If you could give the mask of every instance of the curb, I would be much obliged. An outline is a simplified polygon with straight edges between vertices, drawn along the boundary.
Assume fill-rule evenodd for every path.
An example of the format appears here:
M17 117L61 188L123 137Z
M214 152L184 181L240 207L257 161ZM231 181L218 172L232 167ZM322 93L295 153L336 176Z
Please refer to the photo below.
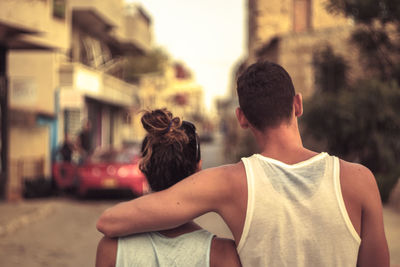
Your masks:
M7 235L14 232L19 229L25 226L46 216L51 213L54 209L54 205L50 204L46 204L44 205L34 210L34 211L27 214L22 215L14 219L13 219L5 225L0 225L0 237Z

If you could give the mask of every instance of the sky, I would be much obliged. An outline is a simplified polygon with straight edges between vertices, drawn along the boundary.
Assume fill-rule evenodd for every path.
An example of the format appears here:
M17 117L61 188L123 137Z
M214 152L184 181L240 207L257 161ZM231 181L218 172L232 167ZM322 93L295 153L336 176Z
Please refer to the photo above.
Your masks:
M232 81L232 67L245 56L245 0L125 0L131 2L139 4L145 9L152 19L155 46L164 48L174 60L183 62L193 73L197 82L204 88L205 96L205 104L208 111L214 111L214 98L228 95L228 89Z

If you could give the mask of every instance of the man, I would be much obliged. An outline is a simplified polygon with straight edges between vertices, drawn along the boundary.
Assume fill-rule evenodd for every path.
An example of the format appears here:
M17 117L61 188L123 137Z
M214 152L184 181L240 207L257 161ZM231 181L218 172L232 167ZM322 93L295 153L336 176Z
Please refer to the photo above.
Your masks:
M64 162L72 163L72 156L74 149L74 145L71 141L69 136L68 133L64 133L64 141L60 149L60 153Z
M116 205L103 213L97 224L97 229L108 236L118 236L175 227L207 212L214 211L221 215L233 233L242 266L389 266L388 248L384 232L381 201L373 174L364 166L340 160L325 153L316 153L303 147L297 120L303 111L301 94L296 94L289 74L279 65L268 62L260 62L252 65L238 78L237 87L240 107L236 111L237 118L241 127L250 129L262 151L235 164L205 170L195 174L166 190Z
M82 125L82 129L78 136L77 142L77 146L81 154L81 160L82 162L91 154L92 150L92 141L91 130L92 128L91 123L89 120L85 120Z

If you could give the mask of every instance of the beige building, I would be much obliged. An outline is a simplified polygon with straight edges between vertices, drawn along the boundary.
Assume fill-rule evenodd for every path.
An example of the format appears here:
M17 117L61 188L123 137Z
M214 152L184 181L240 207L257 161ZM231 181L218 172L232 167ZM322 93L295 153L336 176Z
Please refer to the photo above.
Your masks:
M167 86L161 93L159 97L164 106L168 107L174 114L183 118L184 119L192 121L196 121L198 117L202 117L204 114L204 98L202 86L197 83L188 68L184 65L182 63L174 62L166 69Z
M140 109L136 111L136 114L133 118L135 139L139 142L143 139L145 132L140 121L141 114L139 112L146 109L164 108L168 108L174 115L190 121L196 123L199 133L201 133L202 129L201 121L205 114L204 107L204 94L202 86L198 84L188 68L181 63L168 61L164 67L164 72L142 75L139 80L139 89Z
M313 55L316 50L328 45L332 47L335 53L342 55L351 62L355 62L356 57L358 56L356 49L352 47L349 41L350 34L354 28L353 21L342 16L329 13L326 9L327 0L248 0L248 57L246 61L246 66L256 61L265 59L276 62L284 67L290 74L297 91L302 93L304 97L310 96L315 91L314 76L314 72L312 64ZM357 75L359 66L351 66L352 75Z
M152 36L151 31L151 20L142 8L135 6L126 7L123 0L1 0L0 5L0 43L1 135L1 160L0 197L17 198L21 195L21 181L28 178L51 177L51 165L59 145L63 140L65 132L74 138L81 128L82 120L87 119L92 122L93 147L117 146L133 138L130 118L130 114L138 103L138 87L124 82L122 62L126 54L143 54L150 48Z
M21 192L21 177L36 176L50 176L51 163L50 158L52 129L51 124L56 116L54 92L58 82L57 65L66 53L69 47L70 15L64 1L2 0L0 4L0 45L2 52L2 88L6 99L2 99L1 126L2 131L1 146L2 165L1 188L0 197L16 198Z
M62 64L60 68L60 108L59 139L66 133L73 137L77 136L82 126L82 121L89 120L92 125L93 148L116 147L120 146L124 143L133 141L133 130L130 119L132 110L138 107L138 86L123 81L124 55L144 54L150 49L152 36L151 31L151 22L144 10L137 6L131 6L126 10L123 0L103 1L70 1L72 13L72 23L71 46L69 61Z
M327 0L247 0L247 24L248 28L247 51L247 57L238 63L232 76L231 98L219 103L219 110L226 128L225 135L227 156L232 156L232 160L236 160L253 152L255 146L248 137L249 133L239 128L233 112L238 105L236 90L236 81L238 74L251 64L259 60L268 60L282 65L290 74L297 92L301 92L305 98L311 96L315 90L315 76L313 66L313 55L319 49L330 45L335 53L343 56L349 62L357 62L358 54L357 49L350 44L349 37L355 26L352 21L342 16L329 13L326 9ZM349 79L355 78L361 73L359 64L351 64Z

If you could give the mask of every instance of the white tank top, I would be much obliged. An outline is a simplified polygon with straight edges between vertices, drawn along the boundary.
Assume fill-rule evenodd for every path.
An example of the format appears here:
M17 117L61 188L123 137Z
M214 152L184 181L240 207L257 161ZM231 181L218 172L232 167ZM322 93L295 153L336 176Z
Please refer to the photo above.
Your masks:
M212 240L214 235L203 229L201 229L172 238L168 237L156 232L143 233L120 238L118 240L118 245L116 261L116 267L129 267L133 266L144 267L179 267L183 266L198 267L210 267L210 253Z
M286 266L325 267L356 266L359 247L361 241L350 220L345 207L340 187L339 168L339 162L338 158L321 153L305 161L291 165L257 154L247 158L242 159L246 172L248 188L248 199L247 210L244 228L238 247L239 255L243 266L282 267Z

